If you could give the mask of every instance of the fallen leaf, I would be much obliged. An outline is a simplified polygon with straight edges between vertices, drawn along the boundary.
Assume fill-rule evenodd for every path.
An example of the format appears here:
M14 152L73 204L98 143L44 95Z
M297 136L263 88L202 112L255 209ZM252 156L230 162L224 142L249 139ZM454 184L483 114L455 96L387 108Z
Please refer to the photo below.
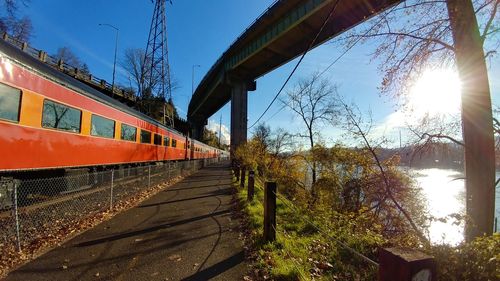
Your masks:
M319 269L326 270L333 268L333 265L327 262L321 262L317 264L317 266Z
M168 257L168 259L172 261L176 261L177 262L182 260L181 256L177 254L175 254Z

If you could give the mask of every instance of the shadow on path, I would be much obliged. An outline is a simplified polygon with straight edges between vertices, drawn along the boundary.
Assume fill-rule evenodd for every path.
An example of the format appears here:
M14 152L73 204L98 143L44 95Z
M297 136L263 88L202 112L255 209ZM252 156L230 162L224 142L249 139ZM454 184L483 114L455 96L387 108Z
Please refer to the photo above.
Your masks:
M195 274L181 280L184 281L201 281L208 280L215 277L228 270L242 263L245 259L243 251L241 251L232 256L205 269L200 271Z

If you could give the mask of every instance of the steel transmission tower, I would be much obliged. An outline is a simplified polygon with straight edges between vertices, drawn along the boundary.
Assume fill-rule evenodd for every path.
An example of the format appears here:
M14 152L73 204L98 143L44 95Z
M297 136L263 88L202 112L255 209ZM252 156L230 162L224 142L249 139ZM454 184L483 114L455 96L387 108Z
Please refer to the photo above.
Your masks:
M163 108L163 123L168 126L173 127L174 125L174 107L171 92L171 80L169 63L168 58L167 35L166 18L166 0L152 0L155 6L150 28L146 50L144 67L145 65L144 78L146 83L148 83L152 96L161 97L164 103Z

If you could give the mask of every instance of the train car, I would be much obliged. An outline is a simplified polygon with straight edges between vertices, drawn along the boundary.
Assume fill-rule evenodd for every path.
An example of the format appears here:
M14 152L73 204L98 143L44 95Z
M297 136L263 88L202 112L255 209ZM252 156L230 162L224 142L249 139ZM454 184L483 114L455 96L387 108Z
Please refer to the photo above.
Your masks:
M0 176L37 171L65 170L86 167L100 167L190 159L212 158L222 156L224 152L191 139L180 133L164 126L155 120L113 99L77 80L49 66L5 42L0 39Z
M216 148L210 146L204 143L197 141L193 139L191 142L192 143L191 150L191 158L194 159L214 158L218 157L221 152Z

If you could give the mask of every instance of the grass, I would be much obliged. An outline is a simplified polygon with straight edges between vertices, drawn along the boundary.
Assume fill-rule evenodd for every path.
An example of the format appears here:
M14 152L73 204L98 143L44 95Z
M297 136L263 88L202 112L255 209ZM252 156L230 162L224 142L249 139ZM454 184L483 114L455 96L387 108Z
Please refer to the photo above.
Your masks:
M251 202L247 202L247 189L240 189L239 198L243 204L244 210L248 217L248 226L250 227L254 244L254 248L258 249L258 257L256 267L270 275L275 280L310 280L309 276L310 262L310 252L309 247L314 239L319 239L317 233L313 233L303 221L299 219L294 210L279 200L277 202L277 238L275 242L267 243L263 241L263 217L264 211L263 204L264 200L263 185L257 180L255 184L254 200ZM302 233L308 233L308 235L296 235Z
M349 218L343 218L333 222L323 216L310 217L307 211L300 208L294 202L277 200L277 226L276 241L269 243L263 240L263 219L264 210L263 205L264 199L263 184L256 179L255 184L254 201L247 202L247 188L239 189L238 196L248 220L248 225L250 229L252 246L257 252L256 268L260 271L262 276L266 275L274 280L371 280L375 278L375 271L352 256L352 254L341 247L318 231L317 226L327 229L333 235L355 247L359 249L364 249L379 243L371 234L358 237L352 235L352 223ZM345 227L339 227L340 223Z

